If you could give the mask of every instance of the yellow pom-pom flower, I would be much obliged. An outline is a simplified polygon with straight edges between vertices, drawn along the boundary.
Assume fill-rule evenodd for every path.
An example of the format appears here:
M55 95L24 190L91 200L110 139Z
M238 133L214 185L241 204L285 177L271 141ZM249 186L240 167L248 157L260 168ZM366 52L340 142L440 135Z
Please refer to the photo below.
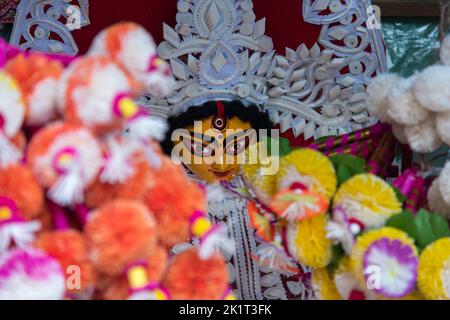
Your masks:
M426 247L421 254L419 260L418 285L421 292L427 299L440 300L444 299L449 300L450 298L450 237L440 239Z
M277 191L289 188L294 183L300 183L306 186L310 191L317 192L321 194L328 199L332 197L336 191L337 181L335 170L331 161L326 156L316 150L306 149L296 149L281 159L279 172L277 180Z
M386 220L393 215L398 213L402 210L402 205L398 199L394 190L389 184L382 179L372 174L358 174L343 183L339 188L335 196L333 204L333 209L341 208L347 215L361 222L368 229L377 228L383 226Z
M322 269L317 269L313 270L312 275L311 281L315 296L320 300L342 300L342 299L337 290L333 281L332 275L324 268L320 268Z
M246 156L245 163L241 168L242 176L247 184L257 197L261 201L265 204L269 203L272 197L276 192L276 175L272 167L275 163L277 168L279 164L279 158L270 156L261 150L267 150L266 142L262 141L255 144L251 144L244 155Z
M263 166L256 164L247 164L242 167L242 176L251 189L255 194L257 198L265 204L269 204L271 200L276 191L276 175L269 174L265 175L263 173Z
M401 298L411 293L415 288L417 278L418 260L417 250L412 239L404 231L389 227L385 227L377 230L370 231L358 237L351 254L351 265L353 273L361 286L365 286L375 293L388 298Z
M322 268L328 265L332 256L332 243L326 236L326 226L328 219L328 214L322 214L317 216L294 223L289 224L287 232L287 237L288 249L291 255L299 261L300 263L313 268Z

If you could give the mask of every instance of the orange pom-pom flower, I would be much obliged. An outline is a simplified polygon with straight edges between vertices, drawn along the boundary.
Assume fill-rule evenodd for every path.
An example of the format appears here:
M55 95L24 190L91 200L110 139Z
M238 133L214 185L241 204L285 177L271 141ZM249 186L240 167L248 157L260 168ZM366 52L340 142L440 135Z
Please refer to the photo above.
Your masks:
M37 217L43 205L43 192L29 169L22 165L11 165L4 169L0 169L0 252L6 250L12 242L17 246L24 247L31 243L34 239L34 235L41 227L39 221L26 221Z
M20 54L11 60L6 64L5 69L16 81L25 100L27 111L25 122L29 125L42 125L56 117L56 94L58 81L63 71L63 67L61 63L51 59L40 53L33 52L29 54Z
M168 64L159 58L158 58L155 44L150 34L141 26L132 22L119 22L105 29L95 38L88 54L95 55L105 55L112 58L138 80L144 84L146 92L154 96L164 96L170 93L175 83Z
M155 183L149 189L145 198L145 203L154 214L158 224L159 240L162 245L169 249L176 244L187 241L190 235L190 217L197 211L204 211L205 207L205 198L202 190L194 183L189 181L182 167L174 165L170 158L164 158L161 168L155 172Z
M65 206L84 202L83 192L95 179L102 165L102 153L101 148L96 139L88 129L78 125L68 124L60 122L56 122L42 129L34 135L29 145L27 155L27 159L35 175L43 187L49 188L48 193L49 198L58 204Z
M27 220L35 219L40 214L44 201L43 191L34 175L29 168L23 165L17 164L15 165L11 165L4 169L0 169L0 196L6 197L12 200L18 208L22 217Z
M59 230L49 232L45 232L40 235L35 242L35 246L45 252L50 256L56 259L60 264L65 272L66 278L70 287L67 288L69 293L73 294L90 293L94 288L96 276L93 266L88 257L88 252L85 237L78 231L71 229ZM79 275L79 278L71 276L73 275Z
M146 259L156 247L156 224L152 214L144 205L137 201L125 200L119 199L104 205L93 212L90 216L85 227L85 231L88 241L91 257L96 268L101 272L110 276L116 276L126 271L126 268L139 261Z
M126 123L131 135L141 138L149 138L162 139L166 128L165 121L149 117L146 111L138 106L134 101L137 83L118 65L112 60L106 57L93 56L81 58L75 62L65 73L61 82L59 104L66 121L80 123L98 133L104 133L121 129Z
M228 277L226 264L221 256L217 254L206 260L200 259L197 248L191 248L175 256L171 262L163 282L163 286L167 289L171 297L176 300L218 300L223 298L228 288Z
M149 162L145 154L145 150L138 144L126 139L120 139L113 138L108 140L106 154L106 163L99 175L95 181L86 192L86 203L88 207L95 208L115 199L143 200L145 194L147 190L154 182L153 171Z

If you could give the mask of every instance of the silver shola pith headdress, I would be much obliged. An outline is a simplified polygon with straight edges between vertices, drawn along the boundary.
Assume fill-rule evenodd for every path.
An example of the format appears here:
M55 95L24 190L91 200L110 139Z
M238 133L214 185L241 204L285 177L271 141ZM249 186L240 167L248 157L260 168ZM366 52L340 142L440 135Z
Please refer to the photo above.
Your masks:
M265 35L265 18L257 20L253 11L252 0L179 0L178 4L177 23L174 29L164 23L164 40L159 46L158 50L161 57L170 61L173 73L177 80L177 89L164 100L146 100L154 114L165 117L184 112L191 106L201 104L209 100L226 99L238 99L260 105L263 110L267 111L274 123L279 124L282 132L292 128L295 137L303 134L306 139L346 133L372 124L376 121L368 113L366 107L366 86L371 77L384 71L386 67L386 57L380 30L367 27L372 13L370 0L303 0L303 19L309 23L323 25L317 43L308 49L303 43L295 50L287 48L284 56L274 54L272 39Z
M75 42L71 32L85 26L89 25L89 0L66 0L62 1L48 0L26 0L19 3L10 41L11 44L22 48L52 53L63 53L71 55L78 53L78 47Z

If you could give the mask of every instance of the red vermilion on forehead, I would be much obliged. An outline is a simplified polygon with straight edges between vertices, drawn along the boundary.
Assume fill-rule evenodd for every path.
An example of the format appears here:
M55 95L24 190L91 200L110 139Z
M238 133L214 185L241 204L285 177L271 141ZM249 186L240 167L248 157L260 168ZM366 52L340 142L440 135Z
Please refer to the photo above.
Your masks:
M223 101L216 101L217 112L217 116L219 117L223 117L224 113L224 106L222 102Z

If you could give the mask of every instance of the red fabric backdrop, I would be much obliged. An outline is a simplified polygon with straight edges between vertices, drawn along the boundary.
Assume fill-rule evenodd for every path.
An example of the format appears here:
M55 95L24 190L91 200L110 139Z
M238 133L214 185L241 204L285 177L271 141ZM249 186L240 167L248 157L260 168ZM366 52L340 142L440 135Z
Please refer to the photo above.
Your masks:
M95 35L103 28L117 21L128 20L137 22L145 26L150 32L158 43L162 41L162 23L165 22L171 26L175 25L176 6L177 0L130 0L126 1L120 0L90 0L90 25L74 32L75 39L82 53L86 51ZM302 0L282 0L277 1L269 0L254 0L254 9L257 19L266 17L266 34L273 39L276 50L280 53L284 53L284 47L296 48L301 43L305 43L310 47L316 40L320 30L318 26L305 23L302 18L301 12Z

